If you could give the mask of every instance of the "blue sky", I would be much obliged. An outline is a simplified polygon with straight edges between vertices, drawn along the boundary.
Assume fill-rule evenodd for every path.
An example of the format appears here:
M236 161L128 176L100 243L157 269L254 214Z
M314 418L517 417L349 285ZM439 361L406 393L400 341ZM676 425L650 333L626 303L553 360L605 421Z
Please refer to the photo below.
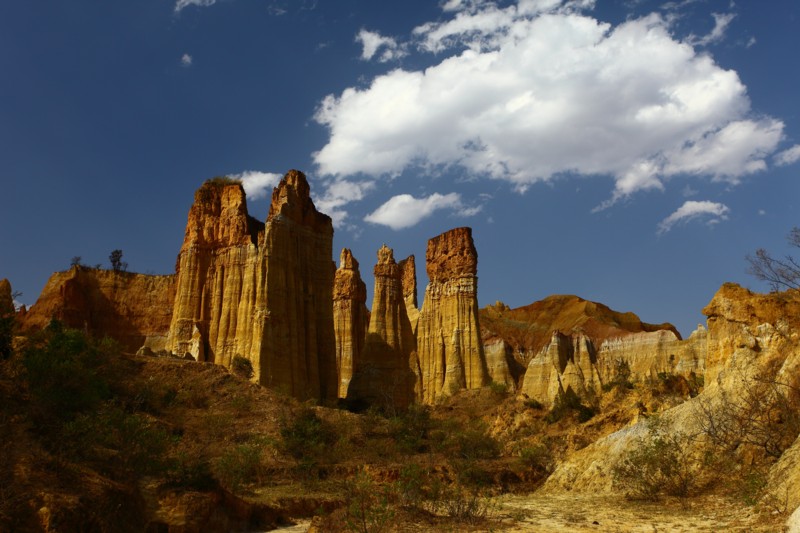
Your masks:
M148 0L103 2L42 0L0 3L0 152L2 191L0 225L0 277L8 277L24 303L33 304L51 272L67 268L72 257L107 265L110 251L119 247L133 272L172 273L194 191L208 177L233 174L245 180L251 215L265 220L270 188L287 169L298 168L309 176L316 205L335 219L334 257L345 246L352 249L370 289L377 248L386 242L399 258L416 253L421 299L427 279L423 271L426 240L453 227L471 225L479 254L479 298L481 306L501 300L515 308L553 294L576 294L653 322L672 321L685 336L703 319L701 310L723 281L735 281L760 291L768 288L747 276L744 256L761 246L785 254L785 235L798 221L800 138L800 34L797 1L649 0L390 1L342 0Z

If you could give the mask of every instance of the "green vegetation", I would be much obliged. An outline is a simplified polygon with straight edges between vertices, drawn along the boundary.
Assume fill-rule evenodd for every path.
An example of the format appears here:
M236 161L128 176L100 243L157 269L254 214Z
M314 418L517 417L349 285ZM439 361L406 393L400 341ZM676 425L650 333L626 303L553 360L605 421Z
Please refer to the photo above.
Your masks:
M596 413L592 407L584 405L579 397L569 386L566 391L561 390L555 400L552 408L545 418L548 423L555 423L561 420L574 411L578 421L582 423L587 421L594 417Z
M648 421L647 434L636 441L636 445L630 447L619 464L613 470L614 482L626 491L629 498L656 501L661 495L677 496L685 505L688 498L698 486L698 474L692 466L694 463L689 455L691 447L691 438L657 418L653 418Z
M233 357L231 365L231 369L233 373L245 379L249 379L253 377L254 371L251 361L243 356L238 354Z

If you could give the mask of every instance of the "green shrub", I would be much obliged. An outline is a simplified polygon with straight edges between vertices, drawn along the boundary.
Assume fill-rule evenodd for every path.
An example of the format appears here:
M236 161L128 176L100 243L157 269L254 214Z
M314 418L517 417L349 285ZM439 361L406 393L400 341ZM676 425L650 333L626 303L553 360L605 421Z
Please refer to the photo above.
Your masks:
M243 484L253 481L259 469L261 458L261 450L259 446L251 443L245 443L233 447L229 449L216 461L215 468L215 473L221 484L228 488L233 492L237 492Z
M542 403L535 399L531 398L524 400L524 406L531 409L540 410L544 408L544 406Z
M254 373L252 362L248 359L242 356L237 354L233 358L231 365L231 369L234 374L241 377L245 379L249 379L253 377Z
M429 409L424 406L413 404L406 411L398 416L389 419L389 433L401 449L407 453L417 453L426 451L428 435L433 426Z
M531 470L538 475L543 476L549 475L553 471L555 462L551 451L545 444L537 443L523 448L520 452L519 459L519 463L523 468Z
M627 361L620 359L615 361L612 380L602 385L602 390L607 392L615 388L626 389L633 389L634 386L630 379L632 373L629 365Z
M102 401L110 396L109 383L100 373L101 366L111 355L100 350L109 347L95 342L78 330L64 329L59 322L53 322L40 334L33 337L23 351L22 361L29 390L34 416L37 421L44 424L61 423L71 420L79 413L96 409Z
M281 438L280 449L297 460L299 472L308 477L319 476L319 466L323 459L328 457L330 447L337 442L337 436L334 430L319 417L312 408L305 407L290 420L282 421L280 432Z
M577 412L577 420L582 423L587 421L595 415L595 411L590 407L583 404L580 398L569 386L566 391L560 391L555 400L553 406L544 419L551 424L557 422L572 412Z
M387 488L379 486L364 469L360 469L354 478L345 482L344 491L346 506L346 517L345 522L348 531L363 533L378 533L389 529L390 523L394 516L394 512L390 505L391 495Z
M508 392L508 388L507 384L493 381L489 385L490 391L494 394L498 396L505 396Z
M691 468L692 462L688 454L691 444L688 436L663 423L659 419L653 418L648 423L647 434L636 441L624 455L622 459L612 470L614 481L625 490L629 498L656 501L662 494L680 497L683 503L697 485L697 475Z
M167 478L169 486L189 490L206 491L214 489L217 485L210 468L207 462L190 457L182 451L172 462L167 472Z

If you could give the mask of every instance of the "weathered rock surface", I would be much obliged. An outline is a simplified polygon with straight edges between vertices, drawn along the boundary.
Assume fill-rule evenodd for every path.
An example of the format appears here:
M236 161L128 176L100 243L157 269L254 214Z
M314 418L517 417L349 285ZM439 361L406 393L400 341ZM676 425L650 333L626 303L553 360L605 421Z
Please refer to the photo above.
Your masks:
M335 399L338 391L332 304L334 268L331 260L333 228L330 218L316 211L305 175L292 169L274 190L266 225L248 215L244 190L239 183L228 180L209 180L197 192L188 219L186 233L177 266L177 296L169 334L168 349L179 354L190 353L194 357L228 366L236 354L251 359L256 380L298 398Z
M45 328L53 317L68 327L83 329L98 337L110 336L120 342L124 348L132 352L145 345L154 350L164 349L170 323L175 295L175 277L171 275L159 276L110 271L79 266L74 266L67 271L54 273L49 279L36 303L25 313L17 317L22 333Z
M451 230L429 240L426 252L426 268L429 278L417 328L417 349L420 372L420 380L418 394L423 402L430 403L461 390L478 388L488 384L489 378L480 331L477 301L477 252L473 242L470 228L463 227Z
M633 313L618 313L601 304L584 300L576 296L555 295L535 303L513 310L500 302L481 310L482 331L487 355L491 346L491 361L502 361L504 355L509 376L492 375L494 381L520 383L521 392L546 405L552 403L560 391L570 388L580 395L592 394L617 377L621 365L630 373L629 380L654 379L659 372L679 373L683 375L702 374L705 346L704 330L696 332L689 341L681 341L676 329L670 324L653 325L644 323Z
M390 407L404 408L414 401L414 387L416 380L416 344L407 313L402 284L402 271L393 258L393 251L384 245L378 252L378 261L374 269L375 283L373 302L365 346L361 357L357 360L347 396L351 400Z
M366 332L369 322L369 313L366 306L366 299L367 295L366 286L360 277L359 265L349 249L345 248L341 251L339 267L335 273L333 295L333 307L334 329L336 341L336 357L339 380L338 397L346 398L348 388L353 375L354 362L359 360L366 340Z
M415 333L419 316L416 269L414 255L409 256L398 263L401 273L401 280L403 295L407 313L413 330Z
M252 314L256 296L261 284L259 266L262 261L258 243L263 237L264 225L248 215L244 190L240 183L222 179L208 180L197 191L189 212L184 240L176 265L176 295L173 314L169 330L168 349L177 354L190 353L199 360L230 366L232 358L237 354L251 356L254 346L254 323Z
M293 169L287 173L273 192L265 233L263 274L264 280L263 299L257 299L255 313L256 337L261 339L258 364L261 382L298 398L337 399L338 386L332 304L335 267L332 261L333 228L331 218L317 211L310 197L310 188L304 174Z
M671 427L689 435L700 433L699 405L715 406L723 394L735 401L741 397L744 380L757 375L769 375L778 383L792 383L800 370L800 294L789 292L773 294L755 294L735 284L724 284L703 311L708 317L705 389L697 396L662 413L660 419ZM545 484L545 491L614 491L612 471L627 451L637 444L638 438L647 436L647 426L643 421L602 438L571 456L568 460L560 464ZM800 480L800 456L797 441L771 469L768 487L772 493L786 495L785 487L795 487ZM787 504L791 510L800 505L800 493L790 489Z

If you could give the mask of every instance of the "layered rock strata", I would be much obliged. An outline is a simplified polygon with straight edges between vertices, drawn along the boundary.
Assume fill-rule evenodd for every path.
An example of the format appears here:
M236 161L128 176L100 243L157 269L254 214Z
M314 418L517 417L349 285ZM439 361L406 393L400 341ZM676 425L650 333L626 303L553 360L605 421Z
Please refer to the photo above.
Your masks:
M333 308L334 328L336 343L336 359L339 379L338 394L340 398L346 397L349 385L353 375L354 362L358 361L361 355L366 338L366 332L369 322L369 313L366 306L367 293L365 284L361 278L358 263L349 249L345 248L341 251L339 268L335 272L333 295Z
M263 325L263 330L256 329L256 338L262 339L259 354L260 382L299 398L337 399L338 393L332 301L335 267L332 261L333 228L331 218L317 211L310 197L310 188L305 175L293 169L288 172L274 190L266 226L263 250L264 299L256 302L255 319L257 325Z
M403 295L407 313L413 330L416 332L416 328L419 315L417 295L417 282L415 260L415 256L411 255L398 263L401 273L401 280Z
M133 352L143 345L155 351L164 349L166 344L166 334L169 330L175 296L175 277L171 275L159 276L112 271L79 266L74 266L67 271L54 273L49 279L37 301L26 313L21 313L17 318L21 332L25 333L45 328L52 318L61 321L65 326L84 330L97 337L110 337L115 339L127 350Z
M700 325L688 340L681 340L672 330L662 330L651 332L628 333L602 341L599 348L595 348L595 341L581 333L565 334L557 331L553 333L550 343L531 359L525 374L521 392L548 406L560 393L569 389L583 397L598 393L603 385L619 380L639 381L654 380L663 373L689 377L703 374L706 346L706 330Z
M692 443L697 468L701 468L703 453L719 453L719 445L703 439L702 417L697 415L710 409L730 408L723 400L736 403L746 396L745 389L766 382L786 387L785 392L790 393L789 384L797 387L800 365L800 294L795 291L769 294L756 294L735 284L724 284L703 311L707 318L708 330L697 339L705 338L706 350L705 388L698 396L661 413L659 419L663 425L683 434L699 436ZM645 420L606 436L582 449L560 464L543 487L544 491L615 491L613 468L623 460L628 452L641 445L640 439L652 438ZM800 445L797 439L771 468L767 477L766 498L778 496L790 512L800 506L800 494L794 489L800 481ZM751 448L745 451L751 461L757 450Z
M210 180L197 191L188 219L186 233L177 264L177 294L169 334L168 348L175 353L195 353L205 360L229 366L234 356L241 355L251 360L256 380L298 398L335 399L338 392L332 304L334 268L331 260L333 231L330 217L318 212L310 198L308 181L300 171L291 170L274 190L266 225L248 215L244 190L239 183L223 179Z
M378 252L378 261L374 269L375 283L373 302L364 350L356 363L347 396L349 400L392 408L404 408L415 400L414 387L417 378L416 365L416 344L407 313L402 284L402 271L393 258L393 251L384 245Z
M417 352L419 364L420 379L417 393L423 402L430 403L461 390L478 388L487 384L489 379L479 325L477 298L477 253L472 238L471 229L465 227L451 230L429 240L426 252L426 268L429 280L417 326Z
M257 345L252 314L260 285L262 256L259 245L264 237L264 225L248 215L244 190L240 183L223 179L214 179L206 182L197 190L188 217L184 240L176 264L176 295L173 315L169 329L168 349L177 354L189 353L196 359L229 366L233 357L238 354L250 356Z

